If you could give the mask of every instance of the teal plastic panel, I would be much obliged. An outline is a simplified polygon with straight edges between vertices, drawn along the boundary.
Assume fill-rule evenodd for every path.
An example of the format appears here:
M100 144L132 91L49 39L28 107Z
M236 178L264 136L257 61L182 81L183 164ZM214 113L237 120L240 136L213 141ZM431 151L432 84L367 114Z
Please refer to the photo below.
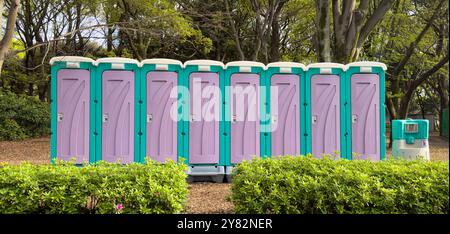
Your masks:
M183 94L180 100L182 100L182 104L181 108L182 114L182 119L180 122L182 126L182 130L179 137L181 138L182 142L181 150L181 154L184 159L184 164L192 166L226 166L226 153L225 144L226 139L225 122L223 117L225 104L222 100L219 116L220 116L219 127L219 164L193 164L189 163L189 113L190 107L189 88L189 78L192 73L199 73L204 72L211 73L217 73L219 76L219 85L221 94L225 94L225 85L226 81L225 76L225 70L221 66L215 65L209 65L209 69L210 70L206 71L198 65L187 65L183 71L183 78L181 83L180 81L180 86L184 86L184 90L188 93ZM203 67L206 65L201 65Z
M312 140L311 136L312 128L312 123L311 105L315 100L311 100L311 80L312 76L316 75L320 75L320 68L309 68L306 72L305 80L304 85L304 111L305 115L304 118L304 122L305 126L303 134L303 140L305 147L302 147L302 154L308 154L312 153ZM346 115L345 108L346 103L345 98L346 90L345 79L345 73L343 69L339 68L332 68L331 73L323 74L324 75L335 75L339 76L340 82L340 91L339 89L340 102L340 151L338 152L341 158L345 158L346 152L346 144L348 136L345 125L346 123L345 119Z
M429 137L429 121L425 119L409 119L405 120L393 120L392 123L392 136L393 140L406 140L411 138L416 139L428 139Z
M351 66L347 68L345 74L346 80L345 84L346 90L345 99L347 104L345 109L346 115L346 134L347 132L346 140L347 138L345 158L352 159L352 131L351 100L351 77L355 74L361 74L365 73L376 74L379 76L379 88L380 92L379 96L380 100L379 110L380 118L380 159L383 160L386 158L386 134L385 111L385 71L380 67L371 67L371 72L366 71L362 72L361 67L357 66Z
M269 67L265 72L264 81L260 84L265 86L266 96L265 103L267 103L267 113L269 116L268 120L262 125L266 128L265 132L264 147L265 151L262 151L264 156L271 157L272 155L271 149L272 145L272 132L270 131L272 122L271 115L272 117L271 108L271 92L270 88L271 84L271 79L274 75L279 74L291 74L299 76L299 85L300 83L299 92L299 106L300 111L299 115L300 131L300 142L303 139L303 134L305 127L305 111L303 103L304 103L304 95L305 91L304 88L305 72L300 68L291 68L291 73L282 73L279 67ZM305 146L304 142L301 142L300 143L300 154L304 154L305 150Z
M89 157L89 162L91 163L95 161L95 150L97 139L98 138L95 134L95 118L96 110L94 101L95 93L95 67L92 63L86 62L79 62L79 68L69 68L66 61L55 61L51 67L51 127L50 154L51 158L51 162L53 165L57 156L57 112L58 114L57 105L57 91L58 83L57 76L58 72L62 69L85 69L90 71L90 123L90 128L89 132L90 136Z
M224 93L225 93L224 98L224 110L223 119L225 124L224 129L223 136L224 140L220 142L223 147L225 158L225 166L234 166L231 162L231 144L230 140L231 124L230 120L231 116L230 105L230 91L229 87L231 86L231 75L239 73L244 73L239 71L240 67L238 66L229 66L225 72L225 79L224 86L226 87ZM264 117L267 107L266 99L267 92L263 90L260 95L260 125L264 125ZM260 77L260 86L266 86L265 72L263 68L259 67L251 67L249 74L258 74ZM266 145L265 141L267 141L266 137L264 134L263 128L261 128L260 139L260 153L263 158L267 155L266 149ZM226 144L222 144L223 141Z
M169 64L168 63L167 70L157 70L156 64L144 64L140 70L140 80L139 78L140 96L142 101L142 105L140 107L140 127L142 134L139 140L140 140L139 147L140 145L139 158L138 156L139 162L145 162L145 158L147 155L146 149L147 135L146 121L147 105L147 89L146 91L147 83L147 73L155 71L170 72L174 72L178 74L178 85L181 86L183 81L183 71L181 65ZM179 117L177 124L177 149L178 161L180 161L183 156L182 151L182 143L183 139L181 134L183 129L183 124L180 120L182 119ZM178 106L178 116L180 116L182 108L181 95L181 91L179 88L177 102Z
M134 99L135 103L134 120L134 162L141 162L143 161L140 150L141 148L140 143L142 142L142 138L143 134L141 130L141 111L143 103L143 100L141 96L140 81L140 73L141 71L137 64L129 63L124 63L124 69L113 69L111 63L101 63L97 65L95 76L95 95L94 104L96 112L95 115L95 131L94 133L97 137L95 153L95 162L102 160L102 76L103 72L108 71L130 71L134 72L135 86L135 95Z

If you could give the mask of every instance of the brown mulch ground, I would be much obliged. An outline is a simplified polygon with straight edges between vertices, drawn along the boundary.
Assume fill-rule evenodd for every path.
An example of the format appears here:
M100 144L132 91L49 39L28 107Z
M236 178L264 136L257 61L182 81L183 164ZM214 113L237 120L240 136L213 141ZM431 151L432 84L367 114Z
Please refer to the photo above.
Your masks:
M193 183L189 185L189 195L186 209L186 213L233 213L233 204L227 199L230 194L231 184L215 183ZM22 141L11 142L9 141L0 141L0 162L7 162L11 164L18 164L23 161L26 161L37 164L48 164L50 160L50 137L42 137L40 138L29 139ZM432 133L429 139L431 160L436 161L449 161L449 140ZM391 154L390 150L388 150L387 154Z
M228 198L231 194L231 184L225 183L193 183L189 185L189 195L186 209L186 213L196 214L229 213L233 213L233 204Z
M38 138L29 139L22 141L0 141L0 162L7 162L10 164L18 164L23 161L27 161L36 164L50 164L50 137L42 137Z

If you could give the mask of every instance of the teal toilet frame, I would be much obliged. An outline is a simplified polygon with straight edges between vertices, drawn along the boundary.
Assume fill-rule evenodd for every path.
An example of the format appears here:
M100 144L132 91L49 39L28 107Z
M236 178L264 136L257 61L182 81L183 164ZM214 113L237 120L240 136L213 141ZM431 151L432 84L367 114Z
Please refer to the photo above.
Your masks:
M189 163L189 131L190 95L189 93L186 95L182 95L182 120L180 121L182 125L182 129L180 137L182 140L182 147L181 151L184 158L184 162L188 167L187 174L194 176L220 176L215 180L222 181L225 173L226 158L225 149L225 139L223 135L225 132L225 123L223 119L224 108L223 99L220 105L219 116L220 116L219 125L219 160L218 164L193 164ZM200 72L215 73L219 74L219 88L222 95L225 91L225 82L224 78L225 74L224 66L222 62L211 60L191 60L184 63L183 76L182 82L180 82L180 86L184 86L185 90L190 90L190 85L189 78L192 73Z
M147 137L146 131L147 131L146 125L147 101L147 76L146 76L148 72L157 71L173 72L177 73L178 77L178 85L182 86L181 85L183 80L183 66L180 61L180 64L176 64L167 59L151 59L142 61L140 71L140 76L139 83L140 87L139 90L142 103L140 107L140 132L142 132L140 139L139 145L140 149L140 153L139 162L145 162L145 158L147 157L146 147ZM182 147L183 139L181 134L183 125L180 119L178 119L177 126L177 158L179 162L183 156L182 152ZM182 103L177 101L179 114L181 109ZM178 90L178 98L181 94L181 90Z
M317 75L335 75L339 76L340 82L340 88L339 92L340 98L340 124L341 128L340 135L340 157L344 158L346 154L346 148L347 136L345 124L345 108L346 102L345 95L346 91L345 78L345 65L341 64L333 63L317 63L315 64L311 64L307 66L305 83L304 88L304 98L305 102L303 103L304 107L305 131L302 133L304 145L303 150L301 153L305 155L312 153L312 147L311 130L312 126L311 119L311 102L312 104L311 95L311 82L312 76ZM321 73L321 69L327 70Z
M90 140L89 153L89 163L95 162L95 148L97 139L97 135L95 135L95 113L96 109L94 104L95 70L95 60L87 61L88 59L83 57L67 56L62 56L60 57L55 57L50 60L51 70L51 97L50 101L51 105L51 128L50 153L51 163L54 164L57 157L57 112L58 114L57 105L57 87L58 81L57 76L58 72L62 69L84 69L89 70L90 74L90 115L89 120L91 124L89 132L90 136Z
M347 65L347 69L345 75L345 88L346 86L345 97L346 103L348 103L345 108L346 118L346 127L347 139L345 159L346 158L350 160L352 159L352 140L351 103L351 77L355 74L365 73L372 74L377 74L380 80L379 85L380 94L379 95L380 101L379 99L380 107L379 105L380 123L380 159L383 160L386 158L386 137L385 133L386 129L385 114L385 71L387 68L385 64L377 62L354 62Z
M142 160L140 149L140 144L142 136L140 117L141 113L140 111L142 107L143 103L139 86L140 84L140 71L141 73L139 62L135 63L131 62L132 60L131 58L129 62L117 62L117 63L108 61L109 58L102 58L106 60L100 59L96 61L97 65L95 76L95 93L94 91L95 98L94 103L96 112L95 115L95 130L94 135L98 136L96 139L95 160L96 162L102 160L102 91L102 75L104 71L113 70L134 71L135 87L135 98L134 96L135 105L134 122L135 120L134 135L134 162L141 162ZM124 58L111 58L114 59L122 59L127 60ZM120 65L120 67L115 67L116 64Z
M230 114L231 116L230 96L231 78L233 74L240 73L258 74L260 77L260 87L266 87L265 70L265 65L257 62L245 61L234 61L226 64L225 69L225 85L224 100L225 105L224 108L224 113L222 117L225 125L223 136L224 140L224 152L226 161L225 162L225 170L227 178L230 182L232 170L235 165L231 163L231 144L230 139L231 127ZM266 103L267 97L266 98L267 92L260 92L260 126L265 124L264 120L264 116L266 113L268 104ZM263 158L267 157L265 143L266 139L265 138L263 129L261 127L260 132L260 154Z
M299 105L300 114L299 112L300 121L299 119L300 127L300 141L304 138L302 137L303 133L302 132L305 128L304 108L303 108L305 88L304 81L305 83L305 71L306 67L302 64L296 63L297 67L288 64L295 64L290 62L276 62L274 63L268 64L263 81L264 82L260 83L266 87L266 95L265 103L267 103L267 112L269 115L269 121L264 125L265 129L264 133L265 137L264 143L265 147L264 154L267 158L272 156L271 147L272 146L271 131L270 132L272 120L271 116L272 116L270 104L271 102L271 97L270 93L271 81L272 76L278 74L291 74L299 76ZM304 151L304 143L300 142L300 154Z

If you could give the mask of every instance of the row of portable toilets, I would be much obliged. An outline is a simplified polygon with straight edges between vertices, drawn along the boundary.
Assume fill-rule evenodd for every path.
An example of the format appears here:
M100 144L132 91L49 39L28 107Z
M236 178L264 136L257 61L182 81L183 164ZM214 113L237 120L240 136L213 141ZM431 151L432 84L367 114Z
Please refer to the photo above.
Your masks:
M52 119L51 158L66 160L75 158L77 163L103 161L124 163L143 162L146 157L163 162L168 159L178 161L183 157L191 175L228 175L235 164L256 157L269 157L281 155L304 155L310 153L315 157L331 156L340 158L382 160L385 156L385 114L384 109L385 75L386 65L376 62L357 62L345 65L334 63L317 63L306 66L299 63L279 62L266 65L257 62L237 61L225 64L210 60L193 60L182 63L176 60L164 59L148 59L141 62L125 58L102 58L95 61L84 57L67 56L51 58L51 99ZM216 118L211 121L203 116L212 113ZM248 116L258 116L252 119Z

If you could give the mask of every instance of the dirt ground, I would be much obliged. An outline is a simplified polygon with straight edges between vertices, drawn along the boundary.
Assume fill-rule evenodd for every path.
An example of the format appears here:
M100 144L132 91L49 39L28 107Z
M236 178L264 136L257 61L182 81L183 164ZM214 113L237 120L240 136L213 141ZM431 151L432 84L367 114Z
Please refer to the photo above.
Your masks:
M37 164L46 164L50 163L50 137L43 137L39 138L28 139L23 141L0 141L0 162L7 162L10 164L18 164L23 161L26 161Z
M231 184L199 183L193 183L188 186L190 191L185 213L232 213L233 209L233 204L228 199L231 192ZM50 160L50 137L41 137L43 138L26 139L28 140L14 142L6 141L0 142L0 162L7 162L11 164L18 164L23 161L39 164L48 164ZM449 140L441 137L432 132L429 139L431 160L436 161L449 161ZM388 149L388 155L392 152Z
M188 185L190 191L186 209L186 213L198 214L225 213L233 213L233 204L228 198L231 194L231 184L225 183L193 183Z

